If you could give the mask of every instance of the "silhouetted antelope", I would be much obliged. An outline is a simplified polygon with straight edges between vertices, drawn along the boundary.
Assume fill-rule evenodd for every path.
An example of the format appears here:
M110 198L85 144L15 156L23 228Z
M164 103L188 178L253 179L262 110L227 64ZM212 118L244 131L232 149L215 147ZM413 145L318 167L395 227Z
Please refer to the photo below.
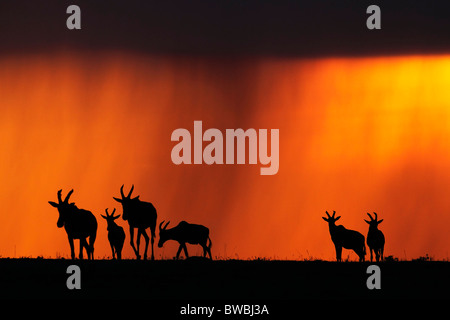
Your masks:
M384 234L378 229L378 225L384 220L382 219L378 221L377 215L374 211L375 219L368 213L366 214L370 217L370 221L364 220L365 222L369 224L369 228L367 236L367 244L370 250L370 260L372 263L373 255L373 250L375 253L377 263L381 259L382 262L383 258L385 239Z
M125 238L125 233L122 227L116 224L115 220L121 216L113 216L116 210L115 207L113 211L110 216L108 213L108 209L105 209L106 215L107 216L101 215L107 222L108 239L111 247L113 259L115 259L117 253L117 259L121 261L121 254Z
M364 236L360 233L356 231L346 229L343 225L336 226L335 221L339 220L341 216L335 217L335 211L333 211L333 215L331 216L326 212L328 218L322 217L327 223L328 221L330 235L333 242L335 246L336 253L336 257L337 261L342 261L341 256L342 248L350 249L354 251L359 257L359 261L364 261L366 252L365 244L365 240Z
M88 255L88 259L94 259L94 243L96 238L97 226L97 221L92 212L82 209L77 208L74 203L69 203L69 198L73 192L73 188L67 195L63 202L61 196L62 189L57 192L58 200L58 204L49 200L49 204L58 209L59 214L59 218L57 222L57 227L60 228L64 227L67 233L71 251L71 258L75 259L74 245L73 240L78 238L80 241L80 246L79 259L83 259L83 246L86 250ZM89 244L87 243L86 238L89 237Z
M209 255L210 259L212 259L211 253L211 249L212 243L209 237L209 230L207 227L200 225L187 223L186 221L181 221L177 226L170 229L166 229L170 221L166 223L164 227L162 227L164 221L159 224L160 239L158 243L158 247L163 247L164 243L168 240L173 240L178 241L180 245L176 255L176 259L178 260L182 249L184 249L185 254L186 258L189 258L186 243L193 244L198 244L202 246L203 250L203 256ZM209 239L209 245L206 244Z
M152 203L141 201L139 200L139 196L132 198L131 197L134 188L134 184L126 197L123 192L123 184L120 190L122 198L121 199L113 197L115 200L122 204L123 210L123 214L122 216L123 220L128 221L130 230L130 243L136 255L137 259L140 259L139 250L140 240L140 236L143 235L146 242L144 257L146 260L149 241L149 237L144 229L150 228L151 232L151 238L152 250L151 259L154 260L154 243L157 215L156 210ZM138 228L138 232L136 242L136 248L134 244L134 228Z

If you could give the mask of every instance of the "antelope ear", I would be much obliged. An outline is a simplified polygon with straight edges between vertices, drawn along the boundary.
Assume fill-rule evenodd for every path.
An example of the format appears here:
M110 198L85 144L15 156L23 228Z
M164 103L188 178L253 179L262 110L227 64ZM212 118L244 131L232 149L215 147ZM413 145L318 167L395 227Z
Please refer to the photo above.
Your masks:
M378 221L378 225L379 224L385 219L382 219Z
M132 199L133 200L139 200L139 197L141 196L138 196Z
M107 218L106 216L101 214L101 215L104 219L108 219Z
M120 203L122 203L122 199L117 198L113 197L113 199Z
M339 220L341 217L342 216L339 216L335 218L335 221Z
M52 201L48 201L48 203L54 207L56 207L57 209L58 205L58 204Z
M364 219L364 221L368 224L370 224L370 222Z
M121 215L120 214L117 216L113 217L113 221L119 218Z
M324 217L321 218L326 221L327 223L328 221L328 219Z

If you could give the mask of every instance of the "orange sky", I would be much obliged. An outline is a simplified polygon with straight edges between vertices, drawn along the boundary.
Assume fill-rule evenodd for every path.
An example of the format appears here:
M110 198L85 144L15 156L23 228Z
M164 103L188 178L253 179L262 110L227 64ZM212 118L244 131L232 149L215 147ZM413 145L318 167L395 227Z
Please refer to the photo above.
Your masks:
M158 212L158 221L171 220L174 225L181 220L207 225L211 232L213 256L242 259L260 257L284 259L334 259L334 250L326 224L321 218L326 210L336 210L343 225L367 235L366 212L376 211L383 222L380 226L386 237L385 254L409 260L427 254L439 259L448 259L450 210L450 95L450 56L432 56L306 59L153 57L127 53L60 53L0 57L0 195L0 256L5 257L24 256L69 257L70 252L65 231L56 227L58 213L47 201L56 201L56 191L62 187L64 196L71 188L75 190L71 198L81 208L90 210L96 215L99 225L95 250L96 257L110 257L105 221L100 216L106 207L123 210L111 197L120 195L119 188L124 183L126 192L133 182L136 195L154 204ZM203 129L251 128L280 129L280 170L275 176L260 176L260 165L175 165L170 161L171 149L176 143L170 141L172 130L186 128L193 132L193 120L203 120ZM155 258L170 258L176 252L177 244L168 242L163 249L155 248ZM126 229L127 238L123 256L133 258L126 222L119 218L118 223ZM356 259L356 254L344 251L343 258ZM189 247L191 254L200 254L200 248Z

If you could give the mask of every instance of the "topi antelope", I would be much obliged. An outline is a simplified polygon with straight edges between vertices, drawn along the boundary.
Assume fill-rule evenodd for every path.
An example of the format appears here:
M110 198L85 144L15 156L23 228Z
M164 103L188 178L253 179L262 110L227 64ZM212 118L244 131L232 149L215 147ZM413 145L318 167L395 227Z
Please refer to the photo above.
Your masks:
M335 217L335 211L333 211L333 215L331 217L326 210L328 218L322 217L327 223L328 221L330 235L333 242L335 246L336 253L336 257L337 261L342 261L341 256L342 248L350 249L354 251L359 257L359 261L364 261L366 252L365 244L365 240L364 236L360 233L356 231L346 229L343 225L336 226L335 221L339 220L341 216Z
M176 259L178 260L182 249L184 249L185 254L186 258L189 258L186 243L193 244L198 244L202 246L203 250L203 256L209 255L210 259L212 259L211 253L211 249L212 243L209 237L209 230L207 227L200 225L187 223L186 221L181 221L177 226L170 229L166 229L170 221L166 223L164 227L162 226L164 221L159 224L160 239L158 245L161 248L167 240L173 240L178 241L180 245L176 255ZM209 239L209 244L207 247L207 242Z
M370 260L372 263L373 255L373 250L375 253L377 263L381 259L382 262L383 258L385 239L384 235L378 228L378 226L384 219L378 220L377 215L374 211L375 219L368 213L366 214L370 217L370 221L364 220L365 222L369 224L369 228L367 236L367 244L370 250Z
M79 259L83 259L83 247L85 248L88 255L88 259L94 259L94 243L96 238L97 226L97 221L92 212L82 209L76 207L75 203L69 203L69 198L73 192L73 188L67 195L63 202L61 195L62 190L57 191L58 203L52 201L48 201L50 205L58 209L59 214L59 218L57 222L57 227L60 228L64 227L67 233L71 251L71 258L75 259L74 243L73 239L80 239L80 246ZM87 243L86 238L89 237L89 244Z
M110 216L107 209L105 209L106 215L101 215L107 222L108 239L111 247L113 259L115 259L116 254L118 260L121 260L121 254L125 238L125 233L122 227L116 224L115 220L120 217L120 215L114 216L116 210L115 207L113 211Z
M146 244L144 254L144 259L147 259L147 253L149 241L149 237L144 229L150 228L151 232L151 239L152 249L151 260L154 260L154 243L157 215L156 210L152 203L146 202L139 200L139 196L131 199L131 195L134 189L134 185L132 186L130 191L127 196L124 195L123 190L123 184L120 190L122 199L113 197L115 200L122 204L123 210L122 219L129 222L130 238L130 243L135 253L138 260L140 259L139 248L141 234L145 238ZM138 230L136 241L136 247L134 244L134 229L137 228Z

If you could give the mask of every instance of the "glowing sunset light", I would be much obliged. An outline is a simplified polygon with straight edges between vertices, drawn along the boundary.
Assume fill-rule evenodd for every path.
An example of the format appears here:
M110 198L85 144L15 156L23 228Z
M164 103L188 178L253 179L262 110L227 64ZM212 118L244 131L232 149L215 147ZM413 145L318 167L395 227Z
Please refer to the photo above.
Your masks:
M58 53L0 57L0 222L0 255L4 257L23 256L68 257L70 253L66 233L55 226L59 213L47 203L55 200L59 188L65 193L74 188L71 198L78 207L92 211L99 224L94 256L108 259L111 254L107 238L106 221L99 216L108 208L121 214L122 208L111 198L118 195L122 183L127 190L134 184L134 194L154 204L158 213L158 225L163 219L175 225L182 220L207 226L210 230L212 257L300 259L309 258L334 259L334 249L326 224L321 218L327 209L342 216L338 223L367 235L366 213L375 211L383 222L379 227L386 236L385 254L409 260L427 254L438 259L448 259L450 206L450 56L415 56L307 59L164 57L105 51L94 53ZM176 165L171 161L172 133L176 128L192 128L194 120L202 120L204 128L216 128L224 132L229 128L279 129L279 172L270 176L259 175L260 165ZM168 241L162 249L155 247L155 258L173 258L179 245ZM123 258L135 258L129 243L128 224L121 218L115 221L126 230ZM344 250L342 258L358 259L355 254ZM191 254L201 254L201 248L188 247Z

